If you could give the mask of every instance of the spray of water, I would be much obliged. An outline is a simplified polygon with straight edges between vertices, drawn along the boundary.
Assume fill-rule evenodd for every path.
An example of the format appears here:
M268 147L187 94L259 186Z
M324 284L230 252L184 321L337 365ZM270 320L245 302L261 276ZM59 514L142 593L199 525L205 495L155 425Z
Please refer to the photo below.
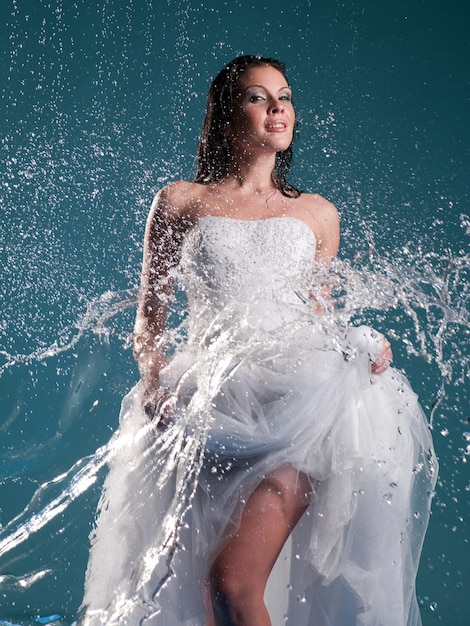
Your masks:
M252 335L251 346L237 345L236 334L215 332L214 328L227 327L225 319L217 319L207 330L207 351L205 360L193 365L198 371L199 388L182 419L158 440L158 446L169 449L164 466L152 467L152 444L146 443L155 424L147 421L133 427L121 425L121 432L90 455L81 458L65 472L39 485L29 502L19 514L0 529L0 561L11 565L23 556L35 535L60 520L56 541L60 541L60 530L74 502L85 499L107 466L126 463L130 440L142 442L141 452L146 456L145 472L157 490L164 490L177 477L173 500L152 542L138 562L133 594L124 595L107 617L108 623L116 623L144 601L150 617L159 611L158 595L172 573L172 560L177 551L181 521L191 501L201 466L209 422L193 417L210 414L210 403L225 379L240 364L237 353L248 354L258 348L256 332ZM329 269L319 269L312 291L316 292L318 284L330 284L334 298L326 303L336 330L382 316L385 322L392 316L400 315L407 323L402 325L399 339L406 348L407 356L418 358L428 367L437 366L439 373L434 400L427 403L430 425L446 399L446 389L449 384L462 385L468 368L462 340L469 336L468 292L460 286L466 282L470 268L468 257L445 257L429 254L418 260L404 251L404 257L392 261L372 255L367 259L357 259L353 262L337 260ZM34 362L42 362L75 350L80 341L94 337L97 342L107 342L116 333L117 319L136 304L136 290L115 293L107 292L89 304L83 317L64 333L65 340L37 350L28 355L4 354L3 376L10 369L28 367ZM10 589L32 587L55 570L51 565L42 569L3 578L2 583ZM166 569L157 582L154 578L153 568L166 553ZM179 342L184 334L184 322L169 332L169 341ZM129 349L128 336L117 332L122 350ZM286 341L295 328L285 327ZM138 520L138 510L132 513ZM191 423L191 437L187 434Z
M89 7L77 2L26 3L18 0L5 5L4 36L7 87L2 92L3 122L0 147L4 169L1 199L2 318L0 322L0 368L2 457L0 479L0 617L25 623L37 614L74 613L81 598L90 531L108 466L122 457L125 438L109 437L117 427L118 402L138 377L129 350L145 218L153 187L182 176L189 177L208 79L229 58L240 51L240 41L230 41L232 17L219 9L172 2L165 4L105 1ZM306 58L315 70L296 82L309 101L302 109L301 94L297 97L305 141L297 146L297 174L333 200L339 199L348 261L338 261L326 279L332 283L337 323L370 323L392 338L396 364L412 378L445 455L435 517L457 534L466 516L459 490L468 495L469 484L460 474L470 454L468 428L468 350L469 218L463 214L452 232L436 223L455 218L450 189L428 193L418 206L429 203L433 226L417 245L399 233L386 254L383 241L375 245L382 224L371 209L381 197L385 215L397 213L395 197L399 185L375 164L364 165L367 150L380 164L381 153L394 155L401 143L391 139L361 144L358 130L346 146L339 141L347 132L348 105L340 109L339 96L354 100L346 72L341 71L342 90L332 95L325 77L336 72L327 56L321 63L321 45L313 53L305 29L313 10L309 2L303 13L299 7L277 27L274 17L258 16L265 27L248 36L244 52L271 52L273 40L297 41L298 50L282 49L279 54L295 71ZM169 430L164 444L173 451L165 468L153 468L149 475L164 482L181 461L180 490L152 548L142 559L138 576L143 586L162 551L170 549L165 571L146 597L149 615L158 610L157 595L171 571L185 508L189 507L207 433L202 423L187 448L180 429ZM205 371L205 386L194 399L190 412L201 411L227 373L227 362L221 357L218 371ZM412 155L421 171L427 168L422 146L427 141L423 120ZM363 10L350 9L354 35L348 54L357 54ZM224 356L237 352L228 336L213 346ZM411 169L408 189L427 187ZM151 426L143 424L134 436L145 442ZM374 90L366 83L362 100L374 101ZM461 579L448 554L448 573ZM175 338L182 335L177 314L173 321ZM241 20L243 2L231 6ZM311 108L311 76L316 104ZM410 220L404 219L403 231L412 229ZM197 57L200 45L208 59ZM384 137L392 130L384 121ZM165 85L165 99L156 87ZM332 24L346 22L333 15Z

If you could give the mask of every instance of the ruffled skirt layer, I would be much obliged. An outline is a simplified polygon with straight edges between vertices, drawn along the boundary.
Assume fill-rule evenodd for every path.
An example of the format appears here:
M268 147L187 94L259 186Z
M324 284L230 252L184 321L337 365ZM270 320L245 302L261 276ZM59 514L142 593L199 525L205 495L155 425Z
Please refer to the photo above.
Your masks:
M236 532L245 502L263 479L283 467L293 490L307 477L311 488L310 504L278 559L265 594L273 625L314 626L417 626L421 623L415 595L414 584L437 471L429 429L416 397L403 375L391 368L379 376L370 376L370 359L380 343L380 337L366 326L351 330L345 343L329 341L318 324L298 325L293 331L271 333L268 341L242 341L225 345L221 339L182 348L162 373L162 381L173 393L171 424L163 431L143 413L139 384L123 401L120 428L113 441L113 456L100 507L100 516L93 536L84 603L83 624L144 624L200 626L207 624L206 579L210 565L228 538Z

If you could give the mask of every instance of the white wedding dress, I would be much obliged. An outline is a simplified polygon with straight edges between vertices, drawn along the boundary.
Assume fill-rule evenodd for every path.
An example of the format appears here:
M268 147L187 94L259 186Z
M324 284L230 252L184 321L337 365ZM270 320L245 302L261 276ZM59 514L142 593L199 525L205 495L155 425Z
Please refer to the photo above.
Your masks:
M186 300L188 313L160 381L172 391L170 426L161 430L142 411L140 384L124 399L119 430L112 439L109 466L90 554L81 624L184 626L205 626L208 619L204 603L205 577L213 559L228 536L236 530L244 502L264 477L280 466L291 468L294 478L301 471L312 480L312 501L280 555L268 585L266 600L274 626L417 626L421 624L414 585L437 469L430 433L417 399L403 375L392 368L378 377L370 375L370 359L380 350L381 336L368 327L346 328L337 322L334 312L315 314L309 294L315 284L315 236L303 222L288 217L249 221L204 216L186 234L175 279Z

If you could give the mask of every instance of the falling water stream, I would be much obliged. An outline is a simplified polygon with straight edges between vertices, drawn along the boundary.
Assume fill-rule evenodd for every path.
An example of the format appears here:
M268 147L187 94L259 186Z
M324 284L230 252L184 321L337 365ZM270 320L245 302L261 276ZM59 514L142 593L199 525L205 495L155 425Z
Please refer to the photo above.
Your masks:
M123 1L5 0L0 9L2 79L0 245L2 262L0 344L0 624L73 623L81 600L92 526L109 459L118 454L112 434L117 430L120 400L138 380L131 347L145 220L154 192L167 181L192 177L196 141L203 115L205 93L212 75L239 52L267 54L286 61L300 123L292 178L304 189L319 192L338 204L343 236L340 258L332 269L338 314L346 321L370 324L391 338L396 367L405 371L431 423L441 469L418 579L418 596L425 626L437 621L457 626L469 623L468 590L470 583L468 544L470 430L468 351L469 217L465 167L464 58L463 9L458 2L418 2L411 10L405 2L385 7L380 2L299 2L292 8L266 2ZM178 297L170 322L176 334L185 311Z

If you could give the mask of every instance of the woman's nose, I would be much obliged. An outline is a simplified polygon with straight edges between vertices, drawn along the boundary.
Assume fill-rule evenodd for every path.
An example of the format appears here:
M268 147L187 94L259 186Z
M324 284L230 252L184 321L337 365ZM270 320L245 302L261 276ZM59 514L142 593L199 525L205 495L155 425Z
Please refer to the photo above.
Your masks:
M270 103L269 111L273 113L276 113L281 112L285 109L280 101L272 101L271 105Z

